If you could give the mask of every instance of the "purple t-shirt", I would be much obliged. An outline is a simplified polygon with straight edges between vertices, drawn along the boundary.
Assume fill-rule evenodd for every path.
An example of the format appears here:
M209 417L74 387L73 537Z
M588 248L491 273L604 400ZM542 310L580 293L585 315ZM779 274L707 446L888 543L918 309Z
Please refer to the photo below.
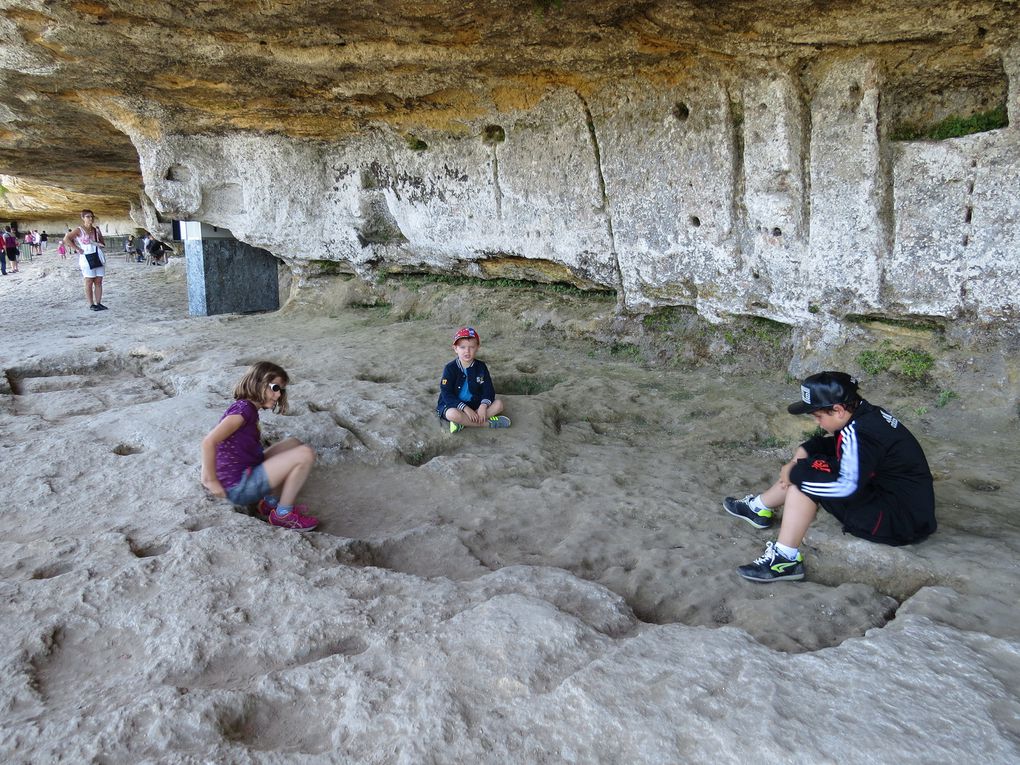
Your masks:
M260 438L259 417L258 408L246 398L234 402L221 417L221 421L228 416L237 414L242 416L244 420L242 426L229 437L217 445L216 454L216 474L225 489L229 489L239 483L245 470L260 464L265 460Z

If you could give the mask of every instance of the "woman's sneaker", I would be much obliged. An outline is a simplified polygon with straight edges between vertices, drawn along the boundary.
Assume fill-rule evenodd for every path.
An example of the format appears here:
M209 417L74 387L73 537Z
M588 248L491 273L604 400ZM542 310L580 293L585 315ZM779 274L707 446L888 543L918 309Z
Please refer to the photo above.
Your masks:
M771 527L773 522L773 511L767 508L758 512L750 506L750 502L754 499L754 495L748 495L741 499L736 499L732 497L725 497L723 507L729 514L742 519L759 529L766 529Z
M304 506L296 506L290 512L285 515L278 515L278 509L274 509L269 513L268 521L270 525L302 532L309 531L317 527L319 522L317 518L303 514L297 509Z
M740 576L751 581L764 582L771 582L783 580L795 581L804 580L805 570L803 563L803 556L798 552L795 560L788 559L778 552L773 542L769 541L766 545L764 554L750 564L738 567L737 571Z
M493 428L508 428L511 424L511 419L503 415L497 415L488 418L488 427Z

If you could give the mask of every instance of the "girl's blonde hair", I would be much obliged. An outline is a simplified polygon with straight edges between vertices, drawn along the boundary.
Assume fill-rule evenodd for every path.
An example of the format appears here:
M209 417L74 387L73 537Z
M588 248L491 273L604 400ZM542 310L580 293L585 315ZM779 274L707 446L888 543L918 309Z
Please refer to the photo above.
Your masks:
M260 406L264 402L268 385L277 377L281 378L285 387L289 380L289 376L283 368L273 362L265 361L260 361L251 366L233 390L235 400L247 399ZM273 412L286 413L288 408L286 390L284 390L273 409Z

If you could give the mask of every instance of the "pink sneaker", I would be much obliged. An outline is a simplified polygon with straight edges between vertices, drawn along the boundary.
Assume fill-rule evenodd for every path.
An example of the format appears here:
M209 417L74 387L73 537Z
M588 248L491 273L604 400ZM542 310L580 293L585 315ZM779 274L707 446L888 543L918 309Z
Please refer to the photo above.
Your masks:
M267 521L274 507L268 504L265 498L258 501L256 508L256 511L261 518ZM303 504L296 504L293 509L302 513L307 510L307 506Z
M298 509L300 506L295 506L293 510L284 516L279 516L275 508L269 515L268 520L270 525L302 532L314 530L319 523L317 518L310 516L301 514Z

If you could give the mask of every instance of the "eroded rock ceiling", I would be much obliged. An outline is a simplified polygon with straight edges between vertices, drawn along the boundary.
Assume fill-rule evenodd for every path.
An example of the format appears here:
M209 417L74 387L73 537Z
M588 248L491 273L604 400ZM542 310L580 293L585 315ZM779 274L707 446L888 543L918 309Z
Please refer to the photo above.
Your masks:
M380 124L403 130L463 131L487 114L530 107L552 87L566 84L581 92L595 92L622 77L643 76L666 82L681 81L698 61L700 70L713 62L734 76L743 69L774 65L797 71L801 87L814 87L813 67L834 57L865 54L882 63L890 109L906 119L930 120L952 111L947 101L977 98L985 108L1005 98L1000 51L1016 39L1020 16L1016 2L739 1L647 2L536 0L521 2L359 2L228 0L198 2L6 0L0 5L0 173L9 177L0 207L11 214L72 211L84 201L110 212L125 211L138 200L142 182L136 147L127 135L222 134L241 131L332 141Z

